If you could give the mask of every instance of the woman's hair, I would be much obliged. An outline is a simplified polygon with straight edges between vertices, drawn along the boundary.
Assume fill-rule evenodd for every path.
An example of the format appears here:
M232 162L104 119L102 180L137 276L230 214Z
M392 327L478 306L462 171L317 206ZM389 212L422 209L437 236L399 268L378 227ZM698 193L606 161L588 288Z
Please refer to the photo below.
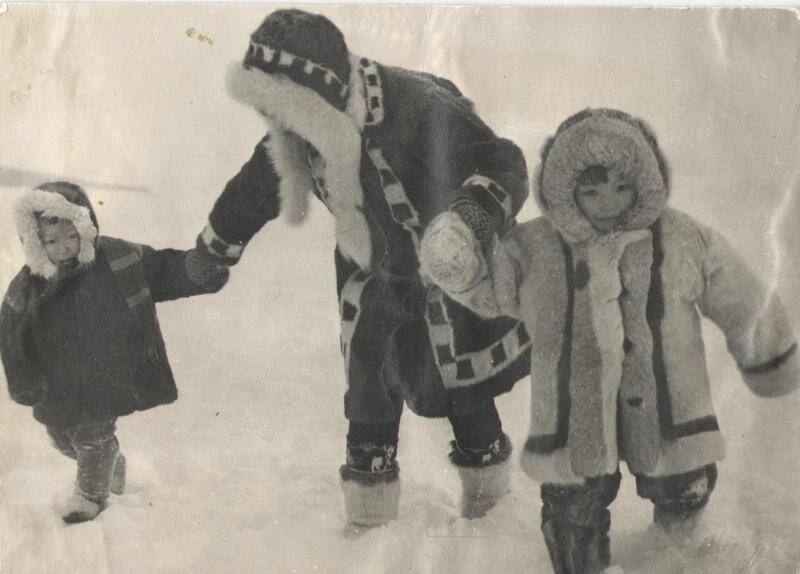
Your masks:
M63 220L62 218L54 216L46 216L40 212L34 212L34 217L36 221L38 229L38 233L41 239L43 234L45 226L50 225L56 224Z
M578 177L576 185L592 185L608 183L608 178L609 168L601 165L592 165L583 170Z

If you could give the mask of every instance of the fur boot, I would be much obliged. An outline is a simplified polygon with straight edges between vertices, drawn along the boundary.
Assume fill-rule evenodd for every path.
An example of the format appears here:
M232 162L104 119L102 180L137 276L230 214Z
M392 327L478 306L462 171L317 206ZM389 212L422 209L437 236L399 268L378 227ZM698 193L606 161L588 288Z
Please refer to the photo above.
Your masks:
M399 470L396 463L391 470L379 472L368 472L356 470L346 466L341 467L341 485L344 496L347 527L364 528L370 528L383 525L397 518L400 494Z
M456 440L451 442L452 451L449 456L453 464L457 467L462 486L462 516L471 519L483 517L509 491L510 477L510 464L509 459L512 449L510 438L502 433L501 437L486 449L467 449L460 446Z
M507 459L493 465L482 467L457 467L462 486L462 516L471 519L484 517L509 490L510 476L510 461Z
M605 516L596 524L585 526L574 524L569 521L554 517L543 521L542 530L555 574L594 574L602 572L610 565L610 542L608 534L610 527L610 514L605 510Z
M587 479L583 485L569 485L543 484L541 488L542 502L542 530L555 574L592 574L602 572L610 565L610 513L607 508L615 498L620 484L621 476L618 472L613 475L605 475Z

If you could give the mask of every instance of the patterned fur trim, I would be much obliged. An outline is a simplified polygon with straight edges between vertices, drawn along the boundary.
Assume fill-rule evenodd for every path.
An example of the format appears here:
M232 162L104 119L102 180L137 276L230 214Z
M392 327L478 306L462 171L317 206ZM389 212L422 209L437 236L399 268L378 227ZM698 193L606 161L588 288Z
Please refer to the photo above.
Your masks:
M88 208L71 203L59 193L37 190L28 191L16 204L15 214L17 230L21 240L25 257L32 274L49 279L57 274L57 266L51 262L45 251L40 238L35 213L40 213L47 217L57 217L71 222L76 228L80 237L80 250L77 258L81 265L86 265L95 260L95 242L98 231L94 225Z
M293 54L282 49L251 41L244 60L244 66L253 66L269 74L277 73L290 77L294 81L311 88L332 105L338 109L342 110L346 107L350 86L342 81L333 71L320 64Z
M574 199L574 192L580 173L589 166L599 165L620 170L624 176L635 183L638 190L637 202L621 230L631 230L647 228L658 219L667 201L669 180L667 168L651 130L642 122L622 112L614 110L599 109L582 111L563 123L556 134L544 145L541 162L534 179L535 197L540 208L571 244L593 239L599 235L581 213Z
M336 219L337 243L342 253L363 268L370 268L371 248L369 228L363 210L363 192L360 179L361 137L366 107L360 86L353 87L345 112L337 110L311 89L297 84L282 74L269 74L254 68L247 69L236 63L228 73L227 82L228 90L233 98L254 108L265 116L273 131L292 132L315 147L326 163L325 178L329 193L326 204ZM303 206L309 189L310 167L300 163L298 147L294 141L279 157L275 166L281 178L287 178L286 187L282 183L281 198L291 206ZM274 146L284 144L291 139L279 134ZM360 74L351 74L351 82L360 82ZM302 175L287 176L287 169ZM301 197L293 200L284 199L297 194ZM297 212L289 216L297 219ZM357 67L357 58L351 58Z
M513 449L511 440L504 432L500 438L495 441L485 450L462 449L458 444L456 440L451 441L451 450L449 457L452 463L457 467L480 468L502 464L509 459Z
M395 462L393 466L389 469L384 471L374 472L365 471L354 469L346 465L340 466L340 476L344 482L352 481L364 485L372 485L397 481L399 478L399 465Z

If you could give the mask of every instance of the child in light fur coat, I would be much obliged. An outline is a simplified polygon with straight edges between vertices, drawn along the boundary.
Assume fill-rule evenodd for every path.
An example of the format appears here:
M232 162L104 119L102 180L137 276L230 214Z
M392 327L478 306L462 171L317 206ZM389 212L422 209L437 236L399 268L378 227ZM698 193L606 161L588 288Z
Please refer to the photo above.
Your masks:
M700 321L701 312L721 328L746 384L759 396L781 396L796 388L800 375L794 335L782 305L720 234L667 205L669 174L655 138L644 123L619 110L584 110L566 120L544 147L535 183L536 199L544 215L519 226L484 250L466 225L453 213L443 214L429 226L422 244L421 269L451 296L483 316L506 315L524 320L533 342L531 362L532 394L530 432L522 457L524 472L542 484L542 528L555 572L578 574L601 571L610 563L608 506L615 499L620 482L619 463L623 458L636 479L638 495L654 502L654 523L671 537L689 540L717 479L716 462L724 457L724 445L711 400Z
M16 223L27 263L9 285L0 312L0 353L11 398L19 404L33 407L33 416L44 425L55 447L78 464L75 490L63 508L63 520L69 524L93 519L106 507L110 492L122 494L125 484L125 459L120 452L114 428L118 417L175 401L177 393L153 303L217 291L227 282L228 268L211 265L193 251L153 248L99 235L97 219L87 195L79 186L66 182L53 182L28 191L17 204Z

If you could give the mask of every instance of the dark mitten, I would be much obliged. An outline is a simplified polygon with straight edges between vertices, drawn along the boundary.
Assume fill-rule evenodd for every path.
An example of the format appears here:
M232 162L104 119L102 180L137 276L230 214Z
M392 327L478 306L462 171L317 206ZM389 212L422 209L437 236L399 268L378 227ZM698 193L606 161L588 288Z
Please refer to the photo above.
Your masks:
M223 287L229 278L229 270L227 265L218 262L218 259L210 257L207 253L199 249L194 249L187 252L185 263L187 274L193 283L206 287L211 290L216 291Z
M480 243L482 247L486 247L490 241L496 229L496 223L493 217L477 203L468 199L464 199L457 202L451 207L451 211L456 212L472 231Z

